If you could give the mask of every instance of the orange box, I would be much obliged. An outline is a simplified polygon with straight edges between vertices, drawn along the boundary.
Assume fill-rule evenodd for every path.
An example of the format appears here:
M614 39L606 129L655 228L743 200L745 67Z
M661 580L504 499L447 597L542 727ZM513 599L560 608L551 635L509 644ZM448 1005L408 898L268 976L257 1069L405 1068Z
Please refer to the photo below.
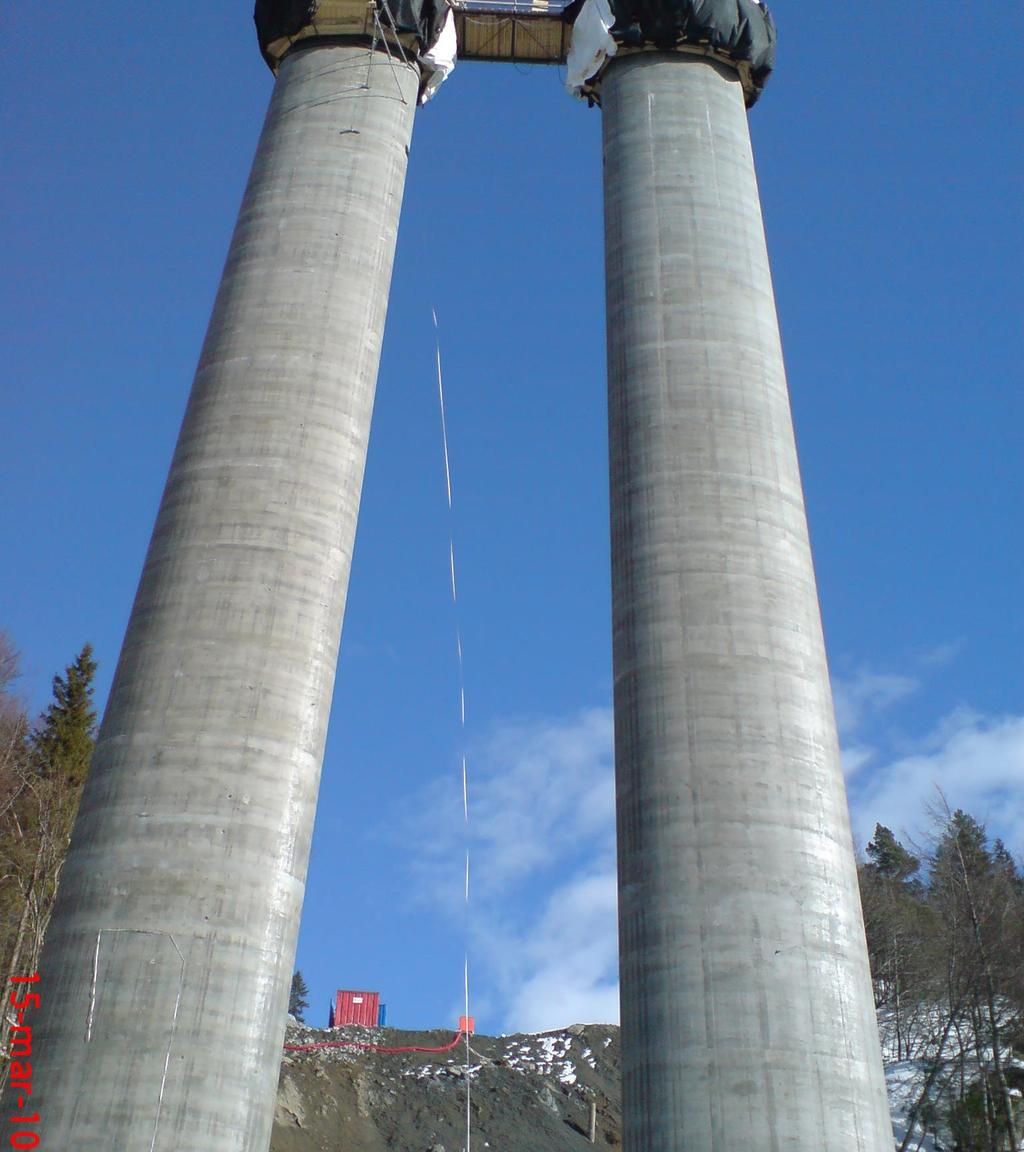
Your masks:
M475 1028L475 1019L471 1016L460 1016L459 1021L459 1033L473 1035Z

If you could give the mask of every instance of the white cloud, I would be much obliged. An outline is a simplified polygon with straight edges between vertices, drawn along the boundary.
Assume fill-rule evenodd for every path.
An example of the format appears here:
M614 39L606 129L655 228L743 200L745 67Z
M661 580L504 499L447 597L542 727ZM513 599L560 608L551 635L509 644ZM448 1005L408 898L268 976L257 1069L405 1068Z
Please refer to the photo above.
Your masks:
M939 669L949 666L966 647L966 642L962 639L936 645L917 654L915 662L921 668L927 670Z
M614 835L614 794L611 709L588 709L566 719L539 723L506 725L489 742L470 777L470 835L479 864L476 881L486 890L497 890L526 881L535 873L557 867L559 862L579 849L606 851Z
M619 1016L617 965L617 891L613 862L589 874L580 874L559 887L550 896L543 913L522 943L522 970L513 982L506 1013L506 1028L533 1031L554 1029L570 1023L617 1023Z
M848 782L852 781L856 775L876 760L877 754L876 749L866 744L855 744L846 746L841 749L843 770Z
M595 707L564 718L504 724L470 760L470 842L473 864L471 907L474 1003L507 1031L544 1030L575 1022L615 1022L618 1016L612 709ZM877 722L923 687L917 678L862 669L849 679L838 678L835 686L856 841L864 845L878 822L913 836L940 787L953 807L962 807L981 820L1017 854L1024 854L1024 808L1019 801L1024 772L1024 716L987 717L962 709L950 713L914 744L891 749L879 735ZM406 827L416 846L419 897L461 919L463 906L461 848L465 841L458 780L444 780L418 796L414 815Z
M510 1030L544 1030L575 1021L614 1022L618 1017L614 844L614 786L611 708L590 708L565 718L503 724L470 761L471 912L475 998ZM456 916L462 911L462 875L455 876L465 833L461 821L461 794L450 781L438 781L418 797L408 827L418 845L416 876L420 897Z
M873 766L868 771L862 767L850 781L851 810L857 842L864 845L878 822L914 839L925 822L925 808L935 802L940 789L953 809L960 807L985 824L991 836L1000 836L1013 854L1024 857L1024 804L1020 801L1024 776L1024 716L985 717L961 708L942 719L917 747L887 758L876 754Z
M890 746L877 721L927 685L913 676L878 672L862 666L852 677L835 677L833 687L856 843L865 846L878 822L912 840L920 838L928 821L927 812L942 791L952 808L961 808L987 825L990 835L1001 837L1013 853L1024 856L1024 806L1020 803L1024 780L1024 716L989 717L961 706L939 719L926 734L913 741L901 736L899 746ZM947 644L915 657L915 665L923 670L937 668L951 661L963 645Z
M857 731L868 716L876 716L919 690L921 686L917 679L902 675L877 673L862 667L851 676L834 676L832 684L837 725L841 739L845 739Z

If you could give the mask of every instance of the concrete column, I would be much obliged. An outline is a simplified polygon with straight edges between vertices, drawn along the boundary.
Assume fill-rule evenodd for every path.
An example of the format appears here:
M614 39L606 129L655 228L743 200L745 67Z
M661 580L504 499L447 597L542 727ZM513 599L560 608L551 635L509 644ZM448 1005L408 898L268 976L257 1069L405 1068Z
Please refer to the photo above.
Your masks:
M34 1097L44 1147L82 1152L182 1152L266 1152L269 1142L289 991L417 90L416 69L364 48L327 43L295 51L281 66L237 224L130 621L40 967L43 1011L34 1015Z
M734 72L701 58L645 53L612 61L603 83L615 699L625 1152L890 1152L892 1144L844 788L775 307L742 91Z

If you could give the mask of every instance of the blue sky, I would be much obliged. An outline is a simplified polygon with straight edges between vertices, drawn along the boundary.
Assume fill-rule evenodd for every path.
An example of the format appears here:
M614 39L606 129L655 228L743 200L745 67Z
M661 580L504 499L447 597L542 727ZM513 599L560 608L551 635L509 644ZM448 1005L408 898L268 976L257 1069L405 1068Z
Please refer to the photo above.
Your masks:
M334 987L379 987L397 1026L453 1026L461 999L464 940L457 678L447 569L448 525L433 363L432 307L438 311L453 472L472 780L473 896L469 934L476 1015L487 1030L543 1027L615 1016L614 916L600 115L567 97L557 69L462 64L416 123L299 954L318 1019ZM1003 5L989 27L967 28L962 5L805 5L778 0L779 69L751 120L858 841L880 820L915 834L936 784L1024 853L1021 591L1021 136L1017 82L1024 9ZM272 80L254 45L248 4L210 3L191 25L175 6L110 7L85 2L41 13L36 5L8 5L0 97L5 154L0 196L4 233L0 620L22 652L24 697L35 710L45 703L51 678L87 639L96 646L105 697Z

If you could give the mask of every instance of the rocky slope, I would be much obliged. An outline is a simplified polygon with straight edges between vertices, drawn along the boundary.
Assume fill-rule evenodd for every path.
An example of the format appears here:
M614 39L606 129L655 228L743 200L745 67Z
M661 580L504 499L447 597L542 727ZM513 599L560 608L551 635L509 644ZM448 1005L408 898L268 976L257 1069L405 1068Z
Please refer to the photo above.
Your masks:
M466 1142L466 1049L461 1042L456 1049L441 1053L381 1053L353 1047L286 1052L282 1064L271 1152L461 1152ZM590 1102L596 1104L596 1149L617 1149L620 1143L619 1030L607 1025L577 1025L557 1032L499 1037L472 1036L470 1043L469 1083L472 1149L477 1152L568 1152L589 1149ZM440 1047L452 1040L452 1032L409 1033L391 1029L346 1028L332 1032L289 1026L288 1044L308 1044L341 1039L390 1047L414 1046Z

